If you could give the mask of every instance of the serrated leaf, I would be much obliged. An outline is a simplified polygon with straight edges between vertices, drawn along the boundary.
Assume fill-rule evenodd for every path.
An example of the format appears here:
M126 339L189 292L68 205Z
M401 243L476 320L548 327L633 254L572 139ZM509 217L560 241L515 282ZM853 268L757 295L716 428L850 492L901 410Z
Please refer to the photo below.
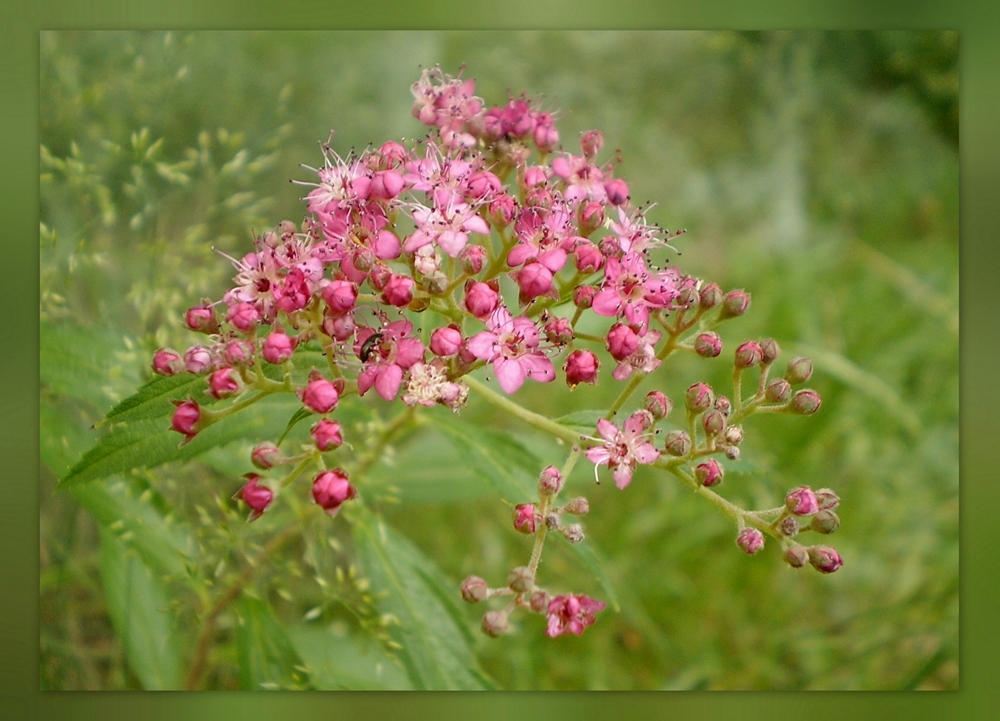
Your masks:
M304 688L310 683L308 675L303 669L304 665L287 634L268 603L244 594L234 606L237 615L236 636L241 688L248 690Z
M289 636L297 652L308 668L312 686L319 690L412 690L413 687L400 663L386 652L375 640L369 637L345 632L338 633L335 628L300 624L289 629Z
M181 646L176 620L170 609L170 594L166 584L146 567L141 558L107 528L102 528L101 575L109 615L125 650L126 659L146 690L167 690L180 688L182 679Z
M492 683L479 671L471 647L472 637L457 603L458 590L445 582L439 570L405 538L368 513L354 526L354 539L365 575L372 581L374 587L386 593L377 600L380 612L392 614L400 623L390 626L390 633L401 646L399 653L414 686L420 689L447 690L478 690L492 687Z
M584 410L574 412L558 418L554 419L556 423L581 431L583 434L592 436L596 434L597 421L603 418L608 412L604 410Z
M192 397L200 401L198 397L206 387L206 382L204 377L188 373L183 373L175 376L157 376L143 385L133 394L116 405L106 414L105 419L98 425L103 426L115 423L147 420L164 417L173 414L175 407L172 400L181 400Z

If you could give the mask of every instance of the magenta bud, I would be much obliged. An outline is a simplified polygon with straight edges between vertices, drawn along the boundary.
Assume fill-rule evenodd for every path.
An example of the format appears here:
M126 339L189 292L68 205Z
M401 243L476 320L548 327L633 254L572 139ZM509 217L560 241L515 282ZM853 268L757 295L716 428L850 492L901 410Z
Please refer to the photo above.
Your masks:
M193 346L185 353L184 360L185 369L189 372L200 375L208 372L214 367L215 363L214 359L211 353L207 348L200 346Z
M706 309L710 309L720 304L723 300L723 293L720 287L716 284L712 283L703 287L700 292L700 305Z
M377 291L382 292L386 287L394 274L389 266L380 262L374 265L369 273L369 283Z
M665 445L664 443L665 452L671 456L680 457L686 456L690 452L692 445L692 441L687 432L680 430L672 430L665 434Z
M713 358L719 356L722 350L723 346L722 340L718 334L714 332L706 332L698 335L694 342L694 348L697 354L704 358Z
M582 526L579 524L573 523L565 526L558 529L558 532L571 544L579 543L585 539L585 535Z
M605 183L604 186L608 202L614 206L621 206L626 204L629 199L629 188L625 181L615 178Z
M713 438L722 433L726 426L725 414L715 408L704 413L702 420L702 426L707 437Z
M190 441L200 431L199 422L202 416L200 406L193 400L186 401L173 401L176 407L171 423L171 429L184 435L186 440L181 445Z
M214 309L209 306L201 306L189 309L186 314L185 321L188 328L193 331L206 334L212 334L217 333L219 329L219 325L216 319Z
M529 606L532 611L536 613L545 613L552 599L544 590L537 590L532 592L529 598Z
M233 496L243 501L251 510L248 521L256 520L264 513L273 501L274 493L270 488L258 484L259 474L251 473L244 476L249 481Z
M323 321L323 332L335 339L342 342L347 340L353 337L357 327L353 314L349 313L341 316L325 317Z
M489 590L488 585L484 579L476 576L469 576L462 583L460 589L461 595L463 600L468 603L478 603L489 597Z
M696 413L704 411L712 407L714 400L714 394L710 385L703 383L695 383L688 388L685 395L685 404L690 413Z
M168 348L161 348L154 353L152 364L152 369L156 374L166 376L172 376L184 370L184 362L178 353L172 349Z
M750 294L743 290L737 290L729 292L723 299L720 318L724 319L736 317L743 315L749 307L750 303Z
M574 337L574 332L569 320L566 318L553 316L544 324L544 332L546 340L555 345L560 346L568 344Z
M794 568L801 568L809 562L809 553L808 549L800 544L796 543L787 548L783 554L783 558L787 564Z
M816 391L809 389L805 389L795 393L788 408L790 412L801 415L810 415L816 412L820 408L822 401L821 397Z
M581 273L588 274L593 273L599 270L604 266L605 260L605 256L596 245L587 241L580 241L574 246L573 251L577 268Z
M786 537L794 537L799 533L800 525L797 519L793 516L788 516L783 518L778 525L778 529L781 534Z
M512 569L508 574L506 581L509 588L514 591L520 593L526 592L530 590L534 587L534 575L528 567L524 566L520 566Z
M568 355L564 366L567 384L570 388L574 388L581 383L595 384L597 380L600 364L599 360L595 354L587 350L575 350Z
M245 366L252 365L253 361L253 346L249 341L243 340L231 340L225 346L223 352L223 357L228 364L235 366Z
M843 562L837 551L833 548L828 546L813 546L808 549L808 559L810 564L817 570L823 573L833 573L843 566Z
M560 471L554 466L549 466L542 471L539 477L538 484L538 489L540 496L556 496L562 489L564 484L564 480Z
M271 333L267 336L262 344L261 352L264 359L268 362L274 364L278 364L282 363L290 358L294 351L295 345L295 340L287 335L283 331L277 330Z
M401 275L391 274L383 290L381 297L386 304L401 308L408 305L413 299L413 290L415 286L415 282L411 277Z
M255 305L245 302L235 304L228 309L226 319L232 326L241 331L248 332L257 326L261 320L261 316Z
M822 488L815 491L819 510L834 510L839 506L840 500L839 496L832 490L827 488Z
M793 385L797 385L806 382L811 376L813 372L813 365L811 359L804 357L796 357L790 360L783 378Z
M715 400L713 407L721 413L727 419L731 413L732 404L728 397L720 394Z
M322 298L327 304L331 310L336 315L342 315L351 311L355 307L358 295L358 290L355 284L343 279L335 279L322 290Z
M343 443L342 431L340 423L334 420L322 419L312 427L310 433L316 446L321 452L333 450L341 446Z
M436 329L431 335L430 342L430 348L431 352L440 357L450 357L456 355L460 350L462 343L462 338L459 326L454 323L448 326Z
M612 326L608 332L606 340L607 348L612 356L616 360L621 361L628 357L637 349L639 341L637 333L629 326L621 323L617 323Z
M208 382L209 388L207 392L212 398L220 399L228 397L239 391L241 385L239 377L231 367L226 367L214 371L209 377Z
M661 420L669 415L673 408L673 403L669 397L659 391L651 391L646 395L644 403L644 408L649 411L655 420Z
M298 392L300 399L307 408L317 413L323 414L332 411L339 402L339 394L333 383L321 377L314 377L302 388Z
M655 420L651 412L643 408L632 413L625 423L627 428L637 428L640 432L644 432L650 429L653 425Z
M590 130L581 134L580 140L580 144L583 155L588 161L592 161L599 152L603 144L603 136L601 132L597 130Z
M595 201L588 201L580 206L579 211L579 232L581 236L587 237L596 230L604 225L605 219L604 207L602 203Z
M762 354L762 363L765 365L769 365L773 363L780 354L780 349L776 341L772 338L767 338L759 342Z
M698 464L695 469L695 477L702 486L707 487L713 487L719 485L723 482L724 472L723 467L713 458L705 462Z
M519 299L521 303L525 304L538 297L554 293L553 274L542 262L527 262L520 270L515 271L512 275L519 288Z
M356 498L358 494L357 489L349 483L347 473L338 468L333 470L320 473L315 477L312 488L312 495L315 503L321 507L329 516L335 516L344 502Z
M760 364L762 360L762 351L759 345L753 341L747 341L738 347L735 354L735 366L739 369L747 369Z
M493 638L502 636L508 629L507 614L502 611L494 610L486 613L483 617L481 626L484 633Z
M480 320L485 320L499 306L499 294L486 283L474 282L467 287L464 305L470 314Z
M775 379L768 384L765 391L765 396L768 401L774 403L783 403L788 401L791 396L792 391L791 386L787 380L781 379Z
M594 286L582 285L573 289L573 301L577 308L587 309L592 307L594 297L598 291Z
M283 457L278 447L272 442L268 441L264 441L255 446L252 450L251 455L251 461L255 467L264 470L270 469L281 462Z
M486 249L482 246L478 245L466 245L459 254L458 258L464 272L470 275L475 275L481 272L484 266L487 255Z
M810 524L810 528L815 531L824 535L833 533L839 529L840 523L839 517L833 510L820 510L817 514L813 516Z
M757 529L748 527L743 529L738 535L736 541L739 548L750 555L754 555L763 549L765 543L765 539L763 533Z
M514 511L514 525L515 529L524 534L533 534L537 531L538 524L541 520L541 515L537 510L534 504L528 503L515 506Z
M511 196L504 194L494 199L488 206L488 219L490 223L501 228L508 226L512 221L515 215L517 208L517 203Z
M790 490L786 496L785 505L789 512L799 516L809 516L815 514L818 510L818 502L816 496L809 486L802 486Z

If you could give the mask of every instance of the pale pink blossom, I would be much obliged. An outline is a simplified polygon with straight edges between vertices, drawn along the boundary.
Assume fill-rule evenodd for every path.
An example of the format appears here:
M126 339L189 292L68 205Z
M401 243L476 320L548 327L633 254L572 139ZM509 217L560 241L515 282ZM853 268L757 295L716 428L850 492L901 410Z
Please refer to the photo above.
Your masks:
M491 314L487 323L488 330L477 334L468 340L467 348L476 358L492 363L497 380L503 390L510 395L516 392L527 378L542 382L549 382L555 379L555 371L551 361L538 347L540 338L536 323L523 315L514 319L502 305Z
M423 359L424 347L419 339L411 337L413 326L408 320L393 321L380 331L370 328L363 328L358 331L354 349L355 354L367 364L358 376L358 394L363 396L373 385L378 394L387 401L393 400L396 396L402 381L404 371ZM375 343L367 343L377 332L379 335Z
M587 451L587 458L595 464L595 477L599 465L607 465L612 471L616 487L623 489L630 484L636 464L651 464L659 458L660 452L649 442L644 419L642 414L633 414L625 422L621 430L608 420L600 419L597 424L597 430L604 443Z
M595 622L595 614L603 610L607 606L604 602L592 599L584 595L569 594L562 596L557 596L549 603L547 611L548 623L545 635L554 638L569 632L577 636L581 635L585 628Z

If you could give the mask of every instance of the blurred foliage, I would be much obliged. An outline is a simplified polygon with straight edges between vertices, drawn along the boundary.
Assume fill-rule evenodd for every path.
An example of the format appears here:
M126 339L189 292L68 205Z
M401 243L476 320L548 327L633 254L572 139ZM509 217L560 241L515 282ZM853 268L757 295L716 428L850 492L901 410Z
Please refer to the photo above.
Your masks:
M922 32L337 33L47 32L41 35L41 609L41 683L51 689L176 687L187 682L207 688L407 688L445 685L442 674L464 674L462 686L514 689L954 689L958 687L958 33ZM830 486L842 496L842 528L832 539L846 563L834 576L790 570L773 544L752 559L737 551L728 522L669 478L641 469L626 492L593 483L592 468L581 463L567 490L591 498L586 543L597 553L620 602L580 638L548 639L538 617L500 640L475 631L482 608L458 604L457 583L472 572L496 584L529 554L529 541L510 530L509 509L436 421L384 448L358 448L368 505L330 520L293 500L249 526L229 499L249 465L250 434L198 457L54 492L55 483L94 441L92 425L147 377L151 350L193 342L180 320L187 306L225 290L231 266L211 248L239 257L249 249L250 231L302 216L299 162L314 166L332 125L337 150L424 132L410 115L409 85L433 63L478 78L477 93L492 103L524 91L558 114L563 143L573 150L578 132L599 127L638 201L655 200L651 220L687 230L675 262L686 271L753 294L752 310L723 335L729 342L774 335L786 353L813 356L824 408L813 418L764 417L749 425L742 461L730 466L723 495L755 507L771 507L792 485ZM606 384L555 394L540 386L523 388L517 400L555 415L608 406L618 389ZM726 388L727 364L683 357L644 381L676 397L695 379ZM562 456L556 445L473 403L459 416L471 429L485 424L548 464ZM591 569L562 543L548 547L541 572L556 587L602 596ZM344 408L346 431L384 428L388 406L371 400ZM475 654L485 674L446 666L464 648ZM290 411L276 407L264 421L281 431ZM210 649L202 669L191 668L201 643Z

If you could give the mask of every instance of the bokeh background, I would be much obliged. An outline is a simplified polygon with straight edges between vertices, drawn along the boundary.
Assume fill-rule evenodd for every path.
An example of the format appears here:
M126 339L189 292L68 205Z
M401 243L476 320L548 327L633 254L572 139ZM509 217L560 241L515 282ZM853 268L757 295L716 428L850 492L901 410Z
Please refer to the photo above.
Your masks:
M232 270L210 247L241 255L255 230L302 216L301 189L286 182L321 162L317 143L333 130L338 150L423 134L410 112L409 86L428 64L477 78L477 93L492 104L524 91L555 112L568 150L581 130L601 129L638 201L656 202L648 217L668 227L687 228L676 263L686 271L754 294L752 311L723 332L730 344L771 334L788 353L812 356L824 408L811 419L769 417L749 425L743 460L722 493L748 506L774 506L790 485L833 486L842 497L842 529L832 538L846 562L833 577L786 568L773 545L752 559L736 551L728 522L670 478L641 472L625 494L579 470L570 487L592 499L587 533L621 602L581 638L548 640L537 617L499 641L472 634L472 652L498 689L948 689L958 688L958 40L955 32L144 33L46 32L41 35L41 667L43 689L179 687L195 654L199 611L294 519L277 515L246 527L224 500L236 489L250 440L242 439L199 459L55 494L56 480L97 438L89 426L144 379L153 348L190 343L179 320L193 301L222 294ZM379 597L367 603L364 567L355 568L350 533L318 550L307 527L249 574L238 601L222 613L204 687L409 688L413 683L378 637ZM373 466L367 489L377 511L454 585L471 572L497 583L528 554L527 541L509 530L508 510L456 460L456 449L428 430L395 447ZM607 386L574 391L525 388L517 399L555 415L607 405L617 389ZM190 541L197 586L160 572L149 558L165 517L167 532ZM695 379L725 387L726 367L722 361L672 363L646 382L676 397ZM566 589L601 595L590 571L553 544L541 572ZM560 451L513 425L504 428L547 463L561 461ZM472 405L461 416L472 424L488 419L490 410ZM473 631L482 609L464 606L458 612Z

